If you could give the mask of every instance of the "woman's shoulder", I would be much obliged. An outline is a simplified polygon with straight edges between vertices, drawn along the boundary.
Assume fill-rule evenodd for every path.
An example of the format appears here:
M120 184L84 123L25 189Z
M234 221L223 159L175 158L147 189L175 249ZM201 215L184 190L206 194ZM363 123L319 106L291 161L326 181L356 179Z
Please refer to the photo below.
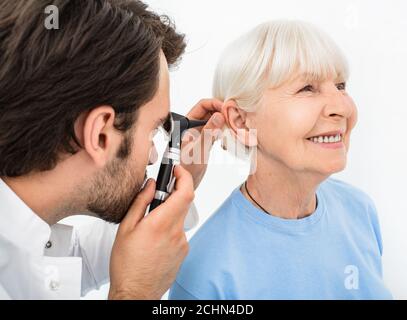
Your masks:
M326 181L320 186L323 196L330 201L329 207L334 208L335 212L335 217L345 217L352 221L352 226L358 228L359 232L362 232L363 228L368 228L369 232L373 232L381 254L383 249L382 246L382 242L379 219L379 215L373 200L365 192L358 188L340 180L331 178ZM342 211L343 215L338 214Z
M239 222L238 215L236 213L238 210L236 199L239 189L235 188L230 194L223 202L209 217L198 230L195 234L191 241L193 243L198 242L202 238L223 238L227 235L228 231L228 226L235 224Z
M236 244L239 237L239 220L237 216L238 209L233 199L235 195L236 188L203 224L196 232L190 240L190 250L178 273L176 281L171 290L170 299L187 299L191 298L210 299L217 299L221 285L225 281L225 270L229 270L231 265L235 264L232 247L235 251Z
M320 185L319 191L323 193L324 197L334 201L338 201L344 202L349 205L360 205L365 207L368 209L373 209L373 211L376 211L375 207L374 202L370 196L364 191L360 188L338 179L334 178L329 178Z

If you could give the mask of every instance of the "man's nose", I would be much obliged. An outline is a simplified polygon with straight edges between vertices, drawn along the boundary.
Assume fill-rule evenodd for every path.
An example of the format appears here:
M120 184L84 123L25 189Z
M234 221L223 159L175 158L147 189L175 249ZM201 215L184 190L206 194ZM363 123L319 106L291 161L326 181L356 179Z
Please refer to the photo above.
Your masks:
M158 153L154 143L153 143L151 148L150 151L149 157L149 161L148 165L153 165L158 159Z

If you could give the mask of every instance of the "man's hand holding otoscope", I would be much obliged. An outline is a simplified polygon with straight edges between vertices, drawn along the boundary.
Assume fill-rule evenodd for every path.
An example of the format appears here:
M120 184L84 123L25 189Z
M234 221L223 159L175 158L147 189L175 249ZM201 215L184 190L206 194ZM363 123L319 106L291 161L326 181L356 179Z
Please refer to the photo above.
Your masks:
M184 229L184 222L194 197L194 190L199 184L207 168L207 161L184 165L178 151L184 148L197 150L204 149L203 160L208 158L211 147L217 136L216 132L223 128L225 122L221 110L223 103L217 100L201 100L185 117L174 114L172 120L180 120L180 123L172 122L171 131L171 140L165 154L156 183L153 179L149 179L143 190L138 194L126 216L120 225L112 252L110 269L111 283L109 295L109 299L160 299L169 288L175 279L178 270L188 251L188 244ZM193 127L201 134L191 141L182 139L182 133ZM149 214L145 216L146 210L150 204ZM184 129L176 132L178 125ZM204 134L212 131L215 134Z
M196 143L200 145L199 151L205 153L202 158L200 156L197 163L188 164L187 167L192 170L195 175L194 188L196 189L200 182L206 169L210 148L215 140L214 137L218 136L218 132L210 132L211 138L210 147L203 148L208 144L203 144L205 132L202 129L214 131L220 129L224 122L223 117L220 113L213 115L211 119L218 122L213 125L206 126L210 120L195 120L192 118L201 116L210 110L206 109L213 103L213 100L202 100L187 116L183 116L176 113L171 113L171 117L166 125L164 123L164 128L170 137L169 142L161 163L156 184L156 191L154 199L151 204L149 211L153 210L166 200L173 190L175 179L173 172L175 166L181 164L181 146L187 143ZM182 144L184 134L188 130L193 128L201 128L201 137L195 141L189 141ZM194 145L191 150L197 149ZM220 100L217 105L221 106ZM198 165L198 169L193 167ZM191 149L190 145L187 149Z

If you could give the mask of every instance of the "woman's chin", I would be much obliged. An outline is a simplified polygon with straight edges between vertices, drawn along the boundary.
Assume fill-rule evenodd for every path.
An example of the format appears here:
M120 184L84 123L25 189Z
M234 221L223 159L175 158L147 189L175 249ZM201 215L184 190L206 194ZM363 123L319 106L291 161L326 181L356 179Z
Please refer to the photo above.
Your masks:
M322 174L326 175L330 175L343 171L346 167L346 159L341 159L343 160L331 161L332 162L322 164L317 171L318 171Z

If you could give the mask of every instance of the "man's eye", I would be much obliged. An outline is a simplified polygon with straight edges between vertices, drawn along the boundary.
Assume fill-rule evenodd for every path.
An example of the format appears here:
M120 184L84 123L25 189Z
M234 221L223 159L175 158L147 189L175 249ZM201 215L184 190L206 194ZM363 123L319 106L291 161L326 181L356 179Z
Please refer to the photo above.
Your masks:
M160 132L160 128L158 127L152 130L152 136L154 137Z
M169 135L171 134L173 127L173 122L171 117L168 117L164 122L162 125L162 129L166 131L165 132Z
M297 92L297 93L304 92L314 92L314 87L312 85L308 85L304 87Z
M339 91L340 90L346 90L346 84L347 83L344 82L340 83L336 85Z
M164 136L164 139L169 139L171 135L171 131L170 133L167 129L169 129L164 127L166 126L160 125L157 130Z

